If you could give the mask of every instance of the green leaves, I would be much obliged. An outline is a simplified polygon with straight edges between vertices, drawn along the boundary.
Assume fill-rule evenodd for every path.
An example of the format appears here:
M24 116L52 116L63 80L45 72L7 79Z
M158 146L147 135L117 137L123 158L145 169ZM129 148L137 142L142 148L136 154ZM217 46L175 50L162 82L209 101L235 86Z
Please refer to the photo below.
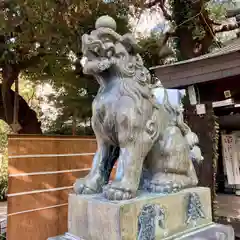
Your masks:
M8 188L8 162L7 151L2 152L4 153L2 157L0 157L0 201L2 200L6 200Z
M139 41L139 45L140 45L142 50L141 55L144 61L144 63L147 68L163 64L164 60L168 57L169 57L174 54L173 53L172 49L166 45L164 47L162 44L164 37L164 35L162 34L157 34L153 35L152 35L149 37L140 39Z
M0 153L4 152L6 148L7 144L7 136L10 132L10 130L6 123L1 120L0 121Z
M178 60L184 60L198 56L209 52L216 42L216 34L221 31L216 30L217 26L221 25L221 21L226 20L226 9L230 7L235 5L236 1L228 0L230 1L206 0L202 1L180 0L170 0L172 20L171 24L174 26L175 30L175 38L174 38Z
M124 34L129 30L128 19L130 12L129 6L133 4L139 9L144 7L144 0L133 0L129 1L121 0L113 1L106 3L101 0L48 0L44 1L34 0L3 0L2 9L0 13L0 68L12 63L18 66L24 79L33 83L32 89L34 90L34 85L45 83L50 83L58 94L51 99L59 111L61 121L66 121L70 119L74 116L77 117L79 122L84 121L91 116L91 103L99 87L97 82L90 77L84 76L79 61L81 57L81 37L83 33L89 32L94 29L96 19L102 15L106 14L111 16L116 20L118 28L117 30L120 34ZM156 41L150 42L143 40L143 47L150 48L146 53L142 53L149 67L160 61L158 61L159 54L154 51L155 47L159 47ZM22 77L19 81L21 85Z
M2 200L6 199L8 184L8 167L7 148L7 136L10 132L10 130L8 126L4 122L0 120L0 200Z

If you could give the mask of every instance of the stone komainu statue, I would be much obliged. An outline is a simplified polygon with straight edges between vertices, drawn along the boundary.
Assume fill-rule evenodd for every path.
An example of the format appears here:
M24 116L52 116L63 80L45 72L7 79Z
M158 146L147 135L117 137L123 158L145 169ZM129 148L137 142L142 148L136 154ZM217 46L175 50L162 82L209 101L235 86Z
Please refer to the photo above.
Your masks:
M166 96L163 104L158 104L151 90L151 77L149 71L145 68L141 57L138 53L139 48L136 41L131 34L119 35L116 31L116 22L108 16L103 16L96 21L96 30L92 31L89 35L85 34L82 38L82 51L86 60L82 67L85 74L93 75L101 86L92 104L92 126L95 133L98 146L90 173L83 179L78 179L74 185L74 189L77 194L93 194L103 192L105 197L111 200L123 200L135 197L138 189L144 189L151 192L170 193L175 192L181 189L197 185L198 181L191 158L202 159L201 152L197 144L198 138L183 121L182 112L172 108ZM108 182L114 163L118 160L116 177L114 181Z

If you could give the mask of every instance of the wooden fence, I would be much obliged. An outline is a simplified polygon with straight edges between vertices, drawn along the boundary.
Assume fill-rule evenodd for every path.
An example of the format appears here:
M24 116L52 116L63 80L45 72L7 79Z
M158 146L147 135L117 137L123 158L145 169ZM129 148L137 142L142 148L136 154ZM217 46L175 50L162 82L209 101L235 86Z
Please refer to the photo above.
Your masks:
M68 195L72 190L72 186L76 178L85 176L89 171L94 153L96 149L96 141L92 138L68 137L56 136L14 135L10 135L8 140L9 162L9 179L8 202L8 220L7 240L45 240L49 237L64 233L67 229Z

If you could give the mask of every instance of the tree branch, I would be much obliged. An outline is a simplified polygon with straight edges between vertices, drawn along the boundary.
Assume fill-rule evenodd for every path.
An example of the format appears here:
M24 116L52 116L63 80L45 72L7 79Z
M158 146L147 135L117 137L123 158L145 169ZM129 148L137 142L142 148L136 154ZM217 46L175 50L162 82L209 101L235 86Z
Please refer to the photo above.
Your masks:
M150 8L154 6L155 6L161 2L159 1L163 1L161 0L152 0L154 1L150 1L150 2L145 4L146 9L147 8Z
M171 21L172 20L172 16L168 13L165 7L165 0L161 0L159 6L160 4L160 7L163 13L164 18L167 20Z
M165 46L170 37L176 36L176 35L175 31L169 31L165 33L163 40L160 47L159 51L160 53Z
M217 26L223 25L221 23L217 22L216 22L212 19L208 18L210 19L208 20L210 24Z
M230 23L228 24L224 24L214 29L214 33L224 32L234 30L239 28L240 27L240 23Z
M9 0L1 0L0 3L0 7L1 9L8 8L10 5L11 1Z
M1 93L1 97L6 121L10 124L14 123L13 122L13 113L10 108L13 106L14 106L14 101L12 101L11 97L9 94L11 87L16 79L18 78L20 71L16 65L12 65L8 64L4 66L2 72L2 78Z
M43 52L42 53L38 53L37 55L30 57L30 58L19 63L19 69L22 70L27 68L39 62L42 56L43 57L47 54Z
M35 95L35 93L34 90L32 94L27 100L28 105L30 105L31 99L32 101Z
M26 101L19 95L18 94L19 102L19 110L18 115L20 125L21 123L22 129L17 133L24 134L42 134L41 127L41 125L37 118L36 112L31 109L28 105ZM5 114L4 113L4 108L2 104L2 97L0 94L0 119L4 120L7 124L11 125L12 121L9 122L6 118ZM13 102L14 101L15 93L13 90L9 89L8 92L9 97L10 95L11 102ZM8 111L12 112L13 114L13 110L14 106L12 105L8 105ZM0 84L0 93L2 90L2 84Z
M160 9L161 8L163 15L165 19L170 21L172 20L172 16L168 13L165 7L165 4L166 0L153 0L146 4L145 5L146 8L149 8L159 5Z

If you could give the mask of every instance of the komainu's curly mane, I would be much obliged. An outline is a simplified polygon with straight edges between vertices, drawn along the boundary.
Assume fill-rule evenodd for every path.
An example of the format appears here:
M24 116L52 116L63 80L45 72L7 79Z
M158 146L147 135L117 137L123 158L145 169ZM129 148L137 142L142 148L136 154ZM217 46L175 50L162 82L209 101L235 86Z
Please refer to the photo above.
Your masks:
M101 70L104 70L110 74L113 73L118 79L121 83L121 90L126 94L136 100L137 104L141 98L148 99L156 108L158 105L150 87L151 85L151 76L149 72L145 66L141 57L138 51L137 47L137 43L131 35L127 34L123 36L119 35L110 29L101 28L96 30L95 30L89 35L83 35L83 44L82 48L85 55L88 56L88 66L84 66L85 73L90 73L91 69L90 68L91 60L96 61L96 56L99 60L99 66L103 65ZM107 74L102 74L102 71L95 71L93 75L99 82L103 82ZM105 62L105 68L103 63L103 62ZM95 65L92 67L96 67Z
M159 108L159 104L158 104L150 86L151 78L149 71L143 66L145 65L138 65L137 63L135 67L134 65L135 74L130 75L126 68L125 67L124 71L120 68L122 68L121 64L119 64L119 73L120 71L119 81L121 81L120 86L121 84L121 91L122 91L124 95L128 95L133 99L135 100L136 105L142 104L141 103L141 98L149 100L155 108ZM138 106L139 111L141 108L141 106ZM131 61L128 63L131 64Z

